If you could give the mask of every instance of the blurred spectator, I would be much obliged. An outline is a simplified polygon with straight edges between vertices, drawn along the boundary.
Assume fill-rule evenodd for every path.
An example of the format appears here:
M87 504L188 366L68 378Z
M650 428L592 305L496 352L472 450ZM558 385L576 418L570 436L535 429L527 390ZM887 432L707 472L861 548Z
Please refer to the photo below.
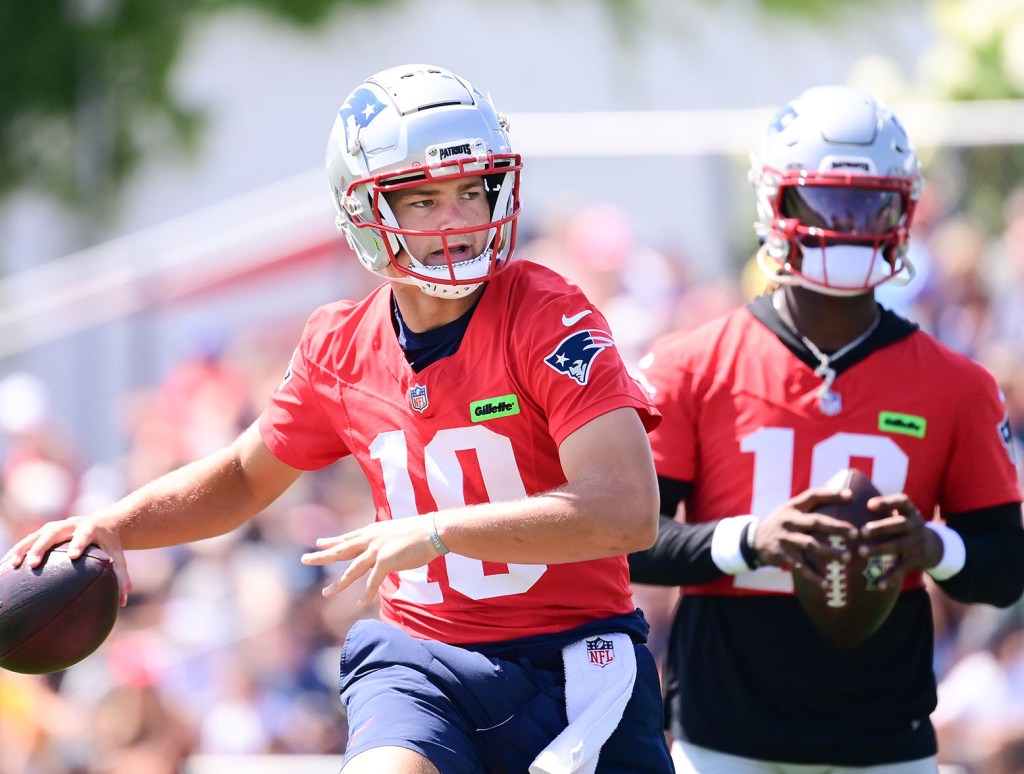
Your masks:
M185 715L179 707L175 707L148 682L114 685L97 703L91 729L100 744L95 745L96 763L89 769L100 774L135 774L139 772L150 774L178 774L195 744L195 738Z
M625 362L631 366L644 354L648 343L671 325L678 300L678 268L663 254L638 240L625 213L613 204L599 204L585 207L564 217L552 217L541 234L518 249L518 257L550 267L578 285L608 320L616 345Z
M143 401L133 430L133 451L126 489L131 490L141 483L209 453L233 440L254 416L250 404L247 379L227 356L228 335L219 325L205 321L192 328L188 356L173 369L148 402Z
M65 431L52 413L48 388L39 378L24 372L15 372L0 379L0 436L3 452L0 462L0 543L4 544L33 530L44 522L69 516L78 492L78 466L72 444Z
M1024 742L1024 631L1019 605L999 616L983 647L966 653L952 668L938 686L939 703L933 717L940 744L940 761L968 767L969 771L979 774L1001 770L1022 771L1018 769L995 768L995 761L1004 761L1012 749L1018 754Z
M993 338L1009 347L1018 361L1024 360L1024 186L1014 192L1008 199L1004 207L1004 227L1001 237L994 246L991 263L992 293Z
M982 226L966 215L956 215L938 226L929 241L929 246L935 265L937 287L935 295L934 316L931 327L936 337L953 349L976 359L980 347L991 337L992 327L989 306L989 289L983 274L986 251L988 243Z

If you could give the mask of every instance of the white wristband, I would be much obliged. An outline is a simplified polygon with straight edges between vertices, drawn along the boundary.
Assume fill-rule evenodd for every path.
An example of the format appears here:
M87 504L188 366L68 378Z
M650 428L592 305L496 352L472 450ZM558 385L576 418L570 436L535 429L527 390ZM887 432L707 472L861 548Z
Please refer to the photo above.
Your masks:
M723 572L730 575L734 575L752 571L743 556L741 546L741 537L744 527L749 524L758 522L758 518L750 514L722 519L716 527L712 538L711 551L712 559L717 567Z
M966 548L962 538L956 531L944 525L930 521L925 525L940 537L943 547L943 556L936 566L926 570L931 577L938 581L945 580L955 575L964 567L966 560Z
M428 535L431 543L441 557L447 554L451 551L445 544L438 533L435 522L435 515L433 512L428 515L429 521L429 530Z

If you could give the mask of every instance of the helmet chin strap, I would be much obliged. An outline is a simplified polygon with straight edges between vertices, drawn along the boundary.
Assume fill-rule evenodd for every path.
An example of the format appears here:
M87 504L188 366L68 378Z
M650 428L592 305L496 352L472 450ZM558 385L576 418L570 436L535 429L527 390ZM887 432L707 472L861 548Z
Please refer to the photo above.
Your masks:
M438 298L453 299L462 298L467 296L482 286L483 283L478 283L466 285L443 285L420 282L419 285L421 292L429 296Z
M433 283L420 277L414 277L408 278L424 293L433 297L444 298L461 298L470 294L480 287L486 277L486 270L492 260L493 252L492 248L488 248L475 258L451 264L451 272L459 279L460 270L468 270L473 264L482 263L485 268L480 282L465 284L454 285L442 283ZM443 273L446 278L450 277L449 264L429 266L422 263L407 250L411 266L419 274Z

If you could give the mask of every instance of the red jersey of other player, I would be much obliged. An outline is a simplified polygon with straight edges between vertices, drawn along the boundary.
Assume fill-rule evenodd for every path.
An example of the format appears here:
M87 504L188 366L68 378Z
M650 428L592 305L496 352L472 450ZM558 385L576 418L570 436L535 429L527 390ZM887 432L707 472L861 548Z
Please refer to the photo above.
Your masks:
M931 609L925 574L955 600L1009 606L1024 591L1024 532L1005 409L992 375L877 303L872 289L883 282L903 283L914 275L907 253L910 225L923 183L914 149L891 109L860 90L838 86L812 88L783 107L768 127L750 172L757 194L758 263L771 280L767 292L752 303L696 330L662 337L641 362L641 377L664 419L651 436L662 497L662 521L655 547L629 558L634 582L681 586L664 673L667 710L677 771L770 772L805 763L831 770L934 774L937 740L928 716L936 706ZM879 588L902 584L890 613L865 639L842 643L823 637L802 600L853 567L853 538L863 538L856 555ZM865 503L874 518L859 528L837 517L847 496L824 486L834 475L851 467L867 474L880 494Z
M765 520L778 505L806 489L822 487L837 470L855 466L867 474L883 494L905 492L921 513L961 513L1014 501L1019 497L1011 456L1000 435L1007 414L994 381L977 363L947 349L927 335L886 317L880 322L878 335L892 340L853 367L847 362L830 387L835 414L822 411L822 380L807 362L788 348L797 344L784 334L780 339L768 297L693 331L670 335L657 342L643 363L643 375L664 417L664 431L653 434L652 441L659 476L699 483L687 499L688 521L712 521L719 514L751 514ZM713 582L684 588L688 594L738 594L793 591L789 572L779 567L764 567L753 573L725 575ZM919 567L905 578L906 587L923 585ZM879 390L887 380L900 384L899 390ZM943 374L942 380L917 378L921 374Z

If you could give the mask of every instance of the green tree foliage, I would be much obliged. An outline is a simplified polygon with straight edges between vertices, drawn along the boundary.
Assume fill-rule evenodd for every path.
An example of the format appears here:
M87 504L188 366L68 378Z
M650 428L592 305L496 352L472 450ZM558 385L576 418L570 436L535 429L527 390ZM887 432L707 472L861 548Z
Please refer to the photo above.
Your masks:
M931 18L939 32L937 43L922 57L919 88L927 94L941 98L969 101L1024 98L1024 0L992 0L980 7L976 0L931 0L928 7ZM1003 227L1003 201L1024 182L1024 146L982 146L960 150L957 154L961 176L956 206L970 212L994 234Z
M383 6L391 0L123 0L0 0L0 198L22 186L31 186L52 194L72 206L100 216L113 201L119 188L135 168L148 143L170 140L173 146L183 150L194 148L200 137L202 116L179 103L170 86L171 72L190 27L205 15L236 7L254 9L296 25L314 27L342 6Z

